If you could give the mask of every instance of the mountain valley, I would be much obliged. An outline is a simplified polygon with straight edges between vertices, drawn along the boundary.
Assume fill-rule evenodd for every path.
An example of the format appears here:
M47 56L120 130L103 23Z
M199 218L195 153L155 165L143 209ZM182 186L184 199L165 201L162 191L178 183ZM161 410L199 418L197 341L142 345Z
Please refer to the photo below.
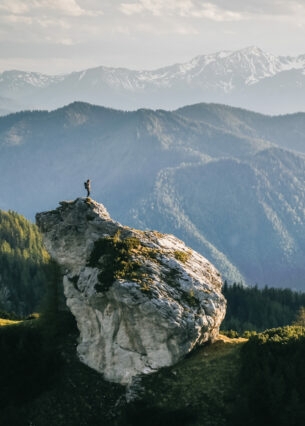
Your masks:
M2 175L0 202L3 209L12 209L33 220L35 212L49 209L59 200L76 198L84 193L83 183L89 176L92 180L92 197L106 206L112 216L123 223L142 229L156 229L161 232L172 233L213 262L228 281L297 289L304 289L304 246L305 199L304 114L270 117L235 108L212 104L199 104L172 111L143 109L132 112L113 110L82 103L74 103L66 107L50 112L43 111L23 112L0 118L0 164Z

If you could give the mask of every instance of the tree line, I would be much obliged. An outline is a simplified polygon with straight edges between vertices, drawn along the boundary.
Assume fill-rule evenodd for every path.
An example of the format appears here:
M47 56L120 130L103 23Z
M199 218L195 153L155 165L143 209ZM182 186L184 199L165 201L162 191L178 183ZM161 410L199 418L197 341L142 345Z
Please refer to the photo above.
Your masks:
M267 424L271 426L300 426L304 425L305 411L305 396L304 392L305 370L304 360L305 356L305 328L300 326L287 326L279 328L271 329L250 337L249 341L243 346L241 352L238 390L239 396L233 421L234 426L244 425L255 426L261 424Z
M239 333L246 331L263 331L267 329L279 327L292 324L296 322L300 323L305 304L305 293L294 291L290 289L285 289L269 287L259 288L257 286L249 287L236 283L229 285L225 282L223 288L223 293L227 300L227 309L225 318L221 326L221 330L233 330Z
M45 291L45 285L49 271L49 266L50 258L43 246L41 236L36 226L20 215L12 211L5 212L0 210L0 312L7 312L14 313L18 316L25 316L37 309Z

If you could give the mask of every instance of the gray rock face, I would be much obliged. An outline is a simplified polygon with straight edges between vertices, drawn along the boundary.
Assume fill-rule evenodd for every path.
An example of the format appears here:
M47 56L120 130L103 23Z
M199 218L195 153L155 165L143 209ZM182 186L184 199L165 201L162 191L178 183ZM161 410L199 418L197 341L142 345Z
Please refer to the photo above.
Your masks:
M72 202L61 202L60 207L53 211L36 214L37 223L43 234L46 247L53 258L62 266L64 271L63 282L67 304L76 319L80 334L79 344L77 349L80 360L102 373L107 380L125 384L131 383L133 377L139 374L154 372L162 367L172 365L178 361L195 347L207 341L212 341L217 337L220 325L225 315L226 302L221 292L222 281L218 272L207 260L173 236L151 231L141 231L123 226L112 220L104 206L89 199L79 199Z

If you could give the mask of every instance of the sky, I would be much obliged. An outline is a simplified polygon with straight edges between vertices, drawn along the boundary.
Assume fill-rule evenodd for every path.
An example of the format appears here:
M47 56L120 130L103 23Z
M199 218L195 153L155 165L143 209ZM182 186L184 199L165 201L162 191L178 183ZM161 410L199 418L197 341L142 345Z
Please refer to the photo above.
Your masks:
M13 69L41 72L47 74L60 74L100 66L123 67L133 69L154 69L173 64L186 62L197 56L224 50L235 50L251 46L256 46L274 55L292 55L305 54L305 0L213 0L209 1L191 0L0 0L0 72Z

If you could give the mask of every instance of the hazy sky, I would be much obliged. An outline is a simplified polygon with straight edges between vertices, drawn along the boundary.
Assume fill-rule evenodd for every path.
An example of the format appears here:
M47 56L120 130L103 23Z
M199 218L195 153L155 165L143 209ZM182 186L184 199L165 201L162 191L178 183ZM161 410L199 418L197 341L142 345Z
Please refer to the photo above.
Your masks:
M101 65L139 69L152 69L179 62L185 62L198 55L224 50L232 50L255 45L273 54L294 55L305 53L305 0L212 0L207 2L198 0L0 0L0 71L15 69L38 71L51 74L63 73Z

